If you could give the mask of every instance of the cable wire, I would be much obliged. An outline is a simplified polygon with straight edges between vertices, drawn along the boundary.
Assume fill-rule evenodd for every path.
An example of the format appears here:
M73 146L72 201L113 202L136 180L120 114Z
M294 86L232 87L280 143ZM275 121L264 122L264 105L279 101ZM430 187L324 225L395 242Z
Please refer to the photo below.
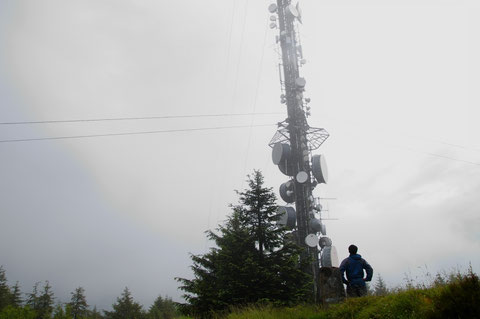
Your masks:
M183 118L192 118L215 117L246 116L265 115L284 114L280 112L266 112L264 113L234 113L212 114L183 115L159 116L135 117L106 118L90 119L81 119L59 120L32 121L3 122L0 122L0 125L13 125L36 124L43 124L66 123L91 122L112 121L140 120L168 119Z
M66 136L52 137L36 138L16 139L12 139L0 140L0 143L29 142L36 141L69 139L92 138L100 137L119 136L133 135L154 134L164 133L185 132L200 131L219 130L225 129L244 128L249 128L253 125L239 125L237 126L232 126L210 127L200 128L178 129L164 130L144 131L134 132L114 133L100 134L84 135ZM252 127L260 127L273 126L277 124L259 124Z

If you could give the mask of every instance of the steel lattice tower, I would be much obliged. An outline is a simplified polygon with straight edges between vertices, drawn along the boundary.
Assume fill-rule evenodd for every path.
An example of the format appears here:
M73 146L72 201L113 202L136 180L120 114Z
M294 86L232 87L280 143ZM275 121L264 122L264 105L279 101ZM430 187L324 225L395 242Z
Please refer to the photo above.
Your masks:
M293 230L292 236L299 245L304 248L301 258L301 263L306 265L303 270L313 276L314 282L312 290L314 300L318 301L318 278L320 265L318 243L324 249L325 261L322 254L322 265L331 267L331 240L325 237L318 238L318 233L326 235L325 227L321 220L321 206L318 199L313 197L313 190L318 183L326 183L327 178L326 167L323 156L316 155L312 156L311 152L319 148L329 135L324 129L309 127L307 119L310 114L309 99L303 98L306 82L300 74L300 67L305 63L299 38L298 25L301 21L301 14L298 4L294 5L291 0L278 0L269 6L271 24L270 28L279 30L275 40L281 49L281 63L279 67L281 87L282 91L281 102L286 104L288 117L282 122L278 124L279 128L269 144L273 149L272 159L282 172L292 179L280 186L280 195L286 202L291 204L295 203L295 210L289 206L281 207L281 214L285 215L281 223ZM330 265L326 265L327 261L326 254L330 260Z

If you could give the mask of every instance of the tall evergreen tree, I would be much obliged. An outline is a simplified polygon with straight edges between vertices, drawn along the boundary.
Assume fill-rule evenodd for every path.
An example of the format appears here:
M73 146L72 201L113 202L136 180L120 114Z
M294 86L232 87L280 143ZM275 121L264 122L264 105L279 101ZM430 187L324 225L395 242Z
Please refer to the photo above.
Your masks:
M26 305L30 307L32 310L36 310L38 309L39 301L39 294L38 290L39 282L36 282L33 287L32 292L27 294L27 296Z
M172 299L168 297L162 298L162 296L158 296L150 308L148 312L148 319L169 319L174 318L177 314L177 310L175 304Z
M96 305L95 305L93 309L93 310L90 311L89 314L88 318L91 319L103 319L103 318L102 314L98 311Z
M19 307L21 306L23 302L22 295L18 281L17 281L13 287L11 287L11 299L10 304L15 307Z
M70 310L68 304L64 306L62 303L58 303L54 308L53 313L53 319L71 319L73 318L70 313Z
M211 311L216 311L225 309L232 305L242 305L267 300L282 304L290 304L305 300L310 278L301 271L298 264L300 248L292 243L284 241L285 229L276 226L277 217L276 213L275 196L271 188L265 188L262 174L255 170L253 175L248 177L248 189L237 193L239 197L239 204L231 206L233 211L224 225L220 225L217 229L218 234L207 230L207 237L214 241L217 247L212 248L206 255L192 255L194 279L176 278L182 284L180 288L186 292L184 296L188 303L182 306L183 311L193 313L199 316L207 317Z
M70 308L73 319L77 319L81 318L86 317L86 316L88 312L88 305L86 301L85 292L84 288L80 287L79 287L74 290L76 291L71 293L71 300L69 304L68 304Z
M388 289L385 282L380 274L377 275L377 280L374 286L374 295L379 296L383 296L388 294Z
M114 311L105 311L105 318L110 319L142 319L146 317L141 305L133 300L131 293L126 286L121 296L122 297L117 298L117 302L112 305Z
M52 288L49 283L49 281L45 281L45 283L43 289L43 293L38 297L38 301L37 308L33 310L37 311L39 319L50 319L53 311L54 299L54 295L51 288Z
M11 304L11 292L9 287L7 281L6 273L2 266L0 266L0 311L4 308Z

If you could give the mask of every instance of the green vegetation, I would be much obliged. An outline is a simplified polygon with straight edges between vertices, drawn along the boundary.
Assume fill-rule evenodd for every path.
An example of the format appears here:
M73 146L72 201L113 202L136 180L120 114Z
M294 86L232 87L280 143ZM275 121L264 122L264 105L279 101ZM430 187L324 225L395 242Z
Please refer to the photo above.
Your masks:
M326 307L307 305L300 305L293 307L253 306L237 309L232 309L232 313L225 315L217 315L216 318L233 319L417 319L463 318L468 319L480 318L480 281L477 275L470 269L467 274L462 275L458 273L451 275L447 278L437 275L437 279L427 288L424 284L404 289L394 289L389 291L384 295L372 295L364 297L348 299L344 302ZM382 291L387 288L382 286Z
M284 241L285 229L276 225L278 219L275 195L271 189L263 186L264 181L262 174L255 170L253 175L248 177L248 188L241 192L237 192L239 196L239 204L233 207L233 211L224 225L219 225L218 234L207 230L207 236L216 243L217 248L212 248L206 255L192 256L193 264L192 268L195 278L190 280L182 278L176 278L183 284L180 288L186 292L184 296L188 303L184 305L182 310L187 314L203 317L211 317L213 312L225 311L232 306L239 306L261 302L268 302L278 305L294 305L306 300L310 277L302 272L298 264L300 248L293 243Z
M47 280L41 288L39 282L35 283L31 293L25 293L26 298L22 300L22 295L18 282L11 287L8 284L5 270L0 265L0 319L166 319L179 318L179 314L177 309L177 305L171 298L158 296L153 305L146 312L139 303L134 300L127 286L121 295L112 306L112 311L103 311L103 314L94 307L91 310L88 306L84 288L80 287L76 288L71 294L71 300L67 303L59 303L55 304L55 298L51 286Z

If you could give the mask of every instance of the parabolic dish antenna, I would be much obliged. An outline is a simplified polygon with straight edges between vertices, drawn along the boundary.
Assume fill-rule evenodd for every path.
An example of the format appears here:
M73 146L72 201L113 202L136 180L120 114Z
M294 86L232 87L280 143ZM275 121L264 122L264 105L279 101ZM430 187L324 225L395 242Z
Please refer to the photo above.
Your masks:
M282 184L281 183L279 190L280 195L283 200L288 203L291 203L295 202L295 194L292 188L294 188L290 185L294 184L290 181L287 182Z
M305 243L310 247L316 247L318 243L318 239L317 235L314 234L310 234L305 237Z
M297 173L296 178L297 182L301 184L305 183L308 179L308 174L306 172L302 171L301 171Z
M306 83L306 82L305 78L301 77L300 77L295 80L295 82L296 86L300 88L301 88L305 87Z
M294 208L293 207L285 206L282 206L278 207L277 212L279 215L279 220L277 221L277 225L280 225L290 229L294 228L296 224L296 213Z
M271 13L275 13L277 10L277 5L274 3L273 3L269 5L268 10Z
M321 263L322 267L339 267L339 262L337 252L335 246L326 246L322 251L321 259Z
M291 4L287 7L287 12L292 16L296 18L299 16L299 13L295 5Z
M319 240L319 245L323 250L323 248L328 246L332 246L332 240L328 237L321 237Z
M309 220L309 226L311 230L311 231L316 233L321 231L322 225L321 221L320 220L316 218L313 218Z
M315 155L313 156L312 157L312 172L316 180L320 183L325 183L325 185L328 181L328 173L327 166L324 155Z
M275 165L279 165L282 161L285 161L290 160L291 154L291 150L290 145L283 143L276 143L273 148L272 151L272 160Z

